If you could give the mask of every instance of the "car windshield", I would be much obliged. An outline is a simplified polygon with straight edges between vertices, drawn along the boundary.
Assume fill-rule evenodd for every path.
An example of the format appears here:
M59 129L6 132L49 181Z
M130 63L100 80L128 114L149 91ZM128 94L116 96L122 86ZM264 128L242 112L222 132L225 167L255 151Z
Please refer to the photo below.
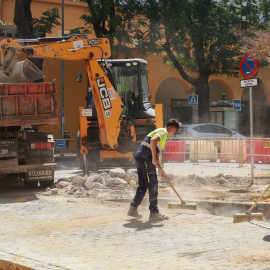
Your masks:
M200 133L214 133L214 128L213 130L212 126L206 125L203 125L195 127L192 129Z
M223 134L228 134L228 135L232 133L231 131L223 127L217 126L213 126L214 128L214 133Z
M136 113L139 109L139 95L138 72L138 66L136 65L130 65L120 64L116 65L115 62L112 68L116 77L117 85L116 84L117 90L117 91L123 102L125 106L123 112L122 110L122 114L129 114Z
M220 126L212 125L203 125L195 127L193 129L198 132L201 133L207 133L224 134L228 134L228 135L232 133L231 131L226 128Z
M147 70L146 65L143 65L142 63L141 68L141 76L142 92L142 96L143 102L149 102L149 88L147 74Z
M137 66L128 66L122 65L120 66L113 66L113 70L115 75L116 75L117 81L117 91L125 94L129 91L135 95L135 96L139 94L138 87L138 82L137 78L138 74L137 70Z

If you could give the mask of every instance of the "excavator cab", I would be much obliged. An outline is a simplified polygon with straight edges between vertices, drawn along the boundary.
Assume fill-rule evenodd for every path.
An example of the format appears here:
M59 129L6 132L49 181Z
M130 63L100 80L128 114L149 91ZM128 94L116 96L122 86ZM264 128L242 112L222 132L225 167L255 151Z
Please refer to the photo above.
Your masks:
M120 130L117 142L118 142L117 149L104 149L100 143L100 135L99 122L96 105L91 87L88 87L87 104L86 108L91 108L91 116L81 117L80 132L78 135L78 152L84 155L79 157L84 173L87 173L88 169L97 168L104 165L120 164L133 164L133 157L137 150L139 145L145 136L147 134L156 128L155 120L156 118L155 111L150 102L151 96L149 92L147 63L144 59L116 59L96 60L101 67L123 103L122 111L119 120ZM87 148L80 148L80 137L83 145ZM115 96L110 96L111 100L114 100ZM83 128L87 126L87 130Z
M151 96L149 92L148 77L147 79L148 70L146 66L147 62L145 60L136 58L137 59L116 59L114 60L110 59L106 60L107 64L103 61L98 61L100 65L104 68L109 68L113 75L114 82L111 83L115 85L116 90L122 101L124 105L124 107L121 115L129 117L136 119L155 118L155 111L150 104L150 100Z

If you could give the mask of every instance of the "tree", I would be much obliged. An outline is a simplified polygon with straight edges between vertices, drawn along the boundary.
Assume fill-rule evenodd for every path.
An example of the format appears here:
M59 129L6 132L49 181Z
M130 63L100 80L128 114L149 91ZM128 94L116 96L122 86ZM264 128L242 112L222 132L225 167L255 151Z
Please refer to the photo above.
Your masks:
M38 19L32 17L31 6L32 0L16 0L15 5L14 18L14 22L17 27L22 38L27 39L32 39L36 38L34 32L36 31L46 33L51 33L53 27L57 25L62 25L58 20L60 17L58 8L49 9L41 14L43 15Z
M52 9L47 11L43 13L40 19L36 19L32 18L31 8L31 4L32 0L16 0L15 5L14 18L14 22L17 27L20 34L23 39L35 39L36 37L34 33L35 27L37 31L41 31L47 33L51 33L51 29L56 25L60 25L57 19L59 16L59 12L57 8ZM29 58L41 71L44 59L36 58Z
M198 106L200 122L207 122L210 120L209 113L209 77L212 75L226 74L228 76L238 76L239 62L239 56L242 55L242 37L251 37L256 29L265 29L268 12L264 12L268 9L268 1L241 0L229 1L201 0L146 0L141 2L144 18L139 20L140 26L135 36L138 41L140 50L146 53L166 53L166 58L180 74L184 80L191 84L199 99ZM243 36L236 33L235 29L241 29Z
M46 34L47 33L51 34L52 32L52 28L57 25L58 26L62 24L57 20L60 18L58 8L54 8L52 9L48 9L47 11L43 12L41 17L39 19L35 18L32 19L32 22L34 30L38 33L42 33Z
M87 2L89 8L86 14L80 17L85 23L86 27L81 27L73 29L71 33L89 33L93 32L97 38L109 38L114 58L118 57L119 53L125 54L127 56L131 56L131 49L134 48L134 40L132 37L136 27L135 20L135 16L138 15L139 10L136 1L128 0L124 1L118 0L83 0L83 2Z

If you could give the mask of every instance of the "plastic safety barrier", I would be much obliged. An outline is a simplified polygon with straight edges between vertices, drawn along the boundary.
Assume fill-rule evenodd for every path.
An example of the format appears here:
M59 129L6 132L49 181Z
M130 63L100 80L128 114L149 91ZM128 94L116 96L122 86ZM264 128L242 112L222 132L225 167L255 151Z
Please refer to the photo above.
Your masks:
M244 140L240 140L237 138L233 139L227 140L221 140L220 153L220 162L224 163L228 163L234 161L241 163L246 162L247 158L247 145L245 141Z
M164 162L171 161L184 162L185 160L185 143L182 141L167 141L163 152L163 158Z
M255 140L253 141L254 157L254 163L257 163L270 164L270 151L269 142L264 140ZM247 142L248 147L247 162L250 163L251 161L250 140L245 141Z
M198 160L208 160L211 162L216 162L218 158L218 155L217 142L213 140L198 140L194 142L193 141L189 142L190 150L190 161L193 162L198 162Z
M215 137L199 138L196 140L190 137L176 137L174 138L169 138L169 141L166 142L167 147L171 147L173 148L165 148L165 161L175 161L182 162L188 159L192 162L197 163L201 160L208 160L211 162L216 162L219 158L219 162L226 163L235 162L239 163L239 167L242 167L245 162L250 163L251 159L250 148L250 139L241 140L238 138L234 138ZM257 138L259 137L253 139L254 153L254 162L259 163L270 164L270 138ZM181 146L181 150L177 149L177 141ZM184 150L182 150L184 146Z

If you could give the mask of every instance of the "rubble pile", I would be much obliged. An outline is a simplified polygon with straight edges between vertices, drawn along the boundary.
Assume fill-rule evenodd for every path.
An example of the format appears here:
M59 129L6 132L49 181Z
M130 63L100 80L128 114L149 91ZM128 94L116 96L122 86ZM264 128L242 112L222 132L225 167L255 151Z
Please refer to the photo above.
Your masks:
M79 197L92 197L107 200L131 199L135 195L135 191L137 186L138 178L136 169L130 169L126 171L120 167L115 169L110 169L102 170L92 173L88 176L81 176L77 175L73 177L60 179L50 188L45 189L45 195L52 195L56 194ZM183 186L190 187L219 186L231 188L242 186L247 186L250 182L250 177L237 177L220 173L216 176L206 176L206 177L194 174L186 176L172 174L168 174L168 178L175 187ZM159 176L159 187L164 188L168 187L168 183Z
M134 195L134 191L137 185L137 173L135 169L131 169L126 172L125 170L120 168L111 169L104 171L92 173L88 176L76 176L64 179L60 179L50 188L45 188L45 195L61 194L62 195L73 195L77 197L83 197L88 196L107 199L117 199L130 198Z
M168 175L169 179L171 179L172 183L177 186L189 186L196 187L208 185L213 186L222 186L229 187L242 186L247 186L250 182L250 177L236 177L232 175L225 175L221 173L215 176L202 176L194 174L188 175L189 176L173 175Z

